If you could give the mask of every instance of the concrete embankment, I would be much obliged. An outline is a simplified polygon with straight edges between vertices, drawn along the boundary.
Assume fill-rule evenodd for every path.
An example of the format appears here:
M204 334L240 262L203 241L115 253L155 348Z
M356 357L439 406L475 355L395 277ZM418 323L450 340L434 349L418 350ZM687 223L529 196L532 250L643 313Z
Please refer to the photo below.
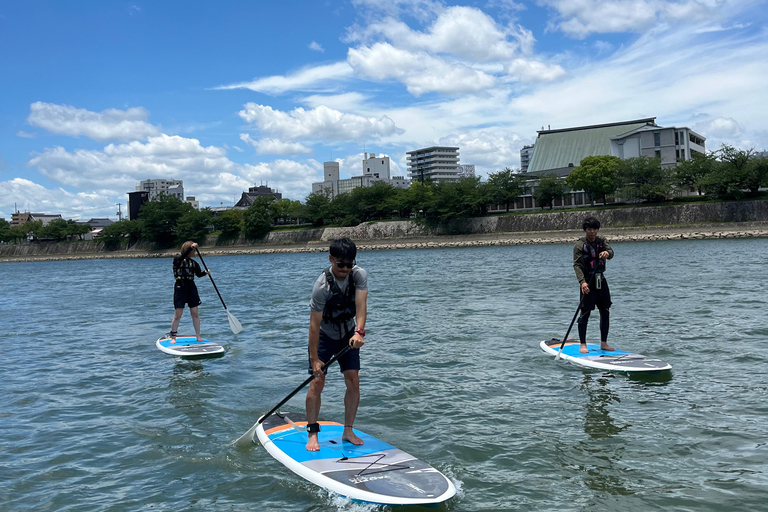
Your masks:
M594 215L602 222L601 234L613 242L731 238L768 237L768 201L746 201L739 202L583 211L565 211L465 219L432 229L414 221L373 222L347 228L323 228L294 231L273 232L263 241L231 240L225 245L211 236L201 248L209 255L260 254L314 252L326 252L330 240L345 236L354 239L361 250L382 250L562 243L571 243L583 234L580 225L585 216ZM98 241L55 244L0 245L0 262L82 259L139 258L171 257L177 250L155 251L142 247L135 247L128 251L105 251Z

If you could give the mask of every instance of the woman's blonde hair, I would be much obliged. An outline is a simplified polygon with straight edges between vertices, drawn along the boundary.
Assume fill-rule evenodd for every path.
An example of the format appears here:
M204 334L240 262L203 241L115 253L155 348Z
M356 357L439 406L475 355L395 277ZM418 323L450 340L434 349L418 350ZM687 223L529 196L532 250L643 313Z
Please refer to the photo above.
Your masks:
M191 252L192 248L193 241L187 241L182 244L181 249L181 255L185 255Z

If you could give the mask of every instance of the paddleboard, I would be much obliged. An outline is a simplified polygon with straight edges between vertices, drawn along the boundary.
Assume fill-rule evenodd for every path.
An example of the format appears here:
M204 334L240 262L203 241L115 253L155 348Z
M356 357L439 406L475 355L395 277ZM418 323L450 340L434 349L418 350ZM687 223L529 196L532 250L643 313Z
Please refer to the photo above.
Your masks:
M308 435L305 430L307 422L303 414L281 413L270 416L258 426L256 431L259 441L270 454L293 472L313 483L332 492L358 501L386 505L434 505L447 500L455 495L456 489L451 481L436 469L387 443L355 429L355 434L365 442L361 447L341 440L343 425L333 421L319 420L321 430L319 434L320 451L312 452L306 450ZM284 417L289 418L303 430L297 432Z
M165 336L158 339L156 343L157 348L163 352L171 355L184 357L188 358L193 357L210 357L223 355L225 351L224 347L207 340L201 341L197 341L195 336L177 336L175 340Z
M646 372L658 372L670 370L672 366L659 359L620 350L608 351L601 350L599 344L587 343L589 353L580 353L580 341L567 341L563 347L560 358L576 365L591 368L629 373ZM544 352L553 356L557 356L562 340L554 339L540 342L540 347Z

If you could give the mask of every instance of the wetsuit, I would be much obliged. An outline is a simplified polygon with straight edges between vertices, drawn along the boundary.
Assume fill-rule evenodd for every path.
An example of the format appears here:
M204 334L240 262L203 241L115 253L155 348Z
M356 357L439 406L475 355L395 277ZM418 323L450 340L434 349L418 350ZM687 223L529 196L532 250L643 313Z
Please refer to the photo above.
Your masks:
M199 306L201 303L197 288L194 282L194 276L201 277L206 275L197 262L189 257L190 250L185 254L178 254L173 261L173 270L175 279L174 290L174 307L177 309L183 309L186 304L191 308Z
M608 284L604 277L605 261L599 258L600 252L607 251L609 260L614 256L614 252L610 245L604 238L597 236L594 242L588 242L585 236L575 243L573 253L573 266L580 285L587 281L590 292L581 298L581 314L578 321L578 330L581 343L585 343L588 320L591 312L597 307L600 313L600 324L601 342L606 342L609 329L609 309L612 303Z

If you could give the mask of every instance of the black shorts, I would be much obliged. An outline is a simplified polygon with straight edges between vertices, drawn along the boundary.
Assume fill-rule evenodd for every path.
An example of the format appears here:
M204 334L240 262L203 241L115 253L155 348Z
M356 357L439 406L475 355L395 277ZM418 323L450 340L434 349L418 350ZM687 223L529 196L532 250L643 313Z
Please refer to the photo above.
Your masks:
M341 340L336 340L329 337L321 331L318 346L318 357L324 363L328 362L331 358L345 346L349 344L350 339L354 334L353 330ZM360 364L359 349L354 348L349 350L341 357L337 360L341 372L348 370L360 370ZM308 369L309 374L313 373L312 367L310 361Z
M194 282L190 280L176 280L174 287L174 308L179 309L183 309L186 304L191 308L199 306L202 303L199 296L197 288Z
M607 281L603 277L601 288L597 290L594 278L589 285L590 291L585 297L583 297L581 309L583 312L595 310L596 305L598 309L609 309L612 304L610 293Z

